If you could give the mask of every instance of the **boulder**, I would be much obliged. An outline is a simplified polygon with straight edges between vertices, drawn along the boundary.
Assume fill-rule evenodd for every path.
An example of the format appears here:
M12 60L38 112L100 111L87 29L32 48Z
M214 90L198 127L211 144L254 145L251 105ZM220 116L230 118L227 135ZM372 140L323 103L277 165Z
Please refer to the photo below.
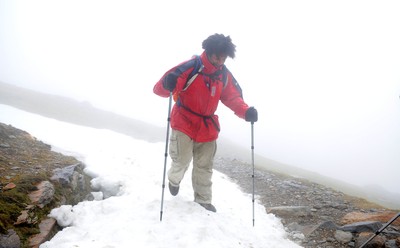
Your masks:
M0 248L19 248L21 247L21 243L19 237L15 231L11 229L9 229L7 234L4 235L0 234Z
M54 185L48 181L43 181L36 185L37 189L37 190L32 192L28 195L32 203L32 204L37 205L41 208L42 208L53 200L53 198L55 191Z
M354 233L371 232L375 233L376 232L382 227L382 224L380 222L372 221L366 221L364 222L359 222L346 225L340 227L340 230Z
M385 211L381 212L372 212L368 213L358 212L351 212L347 214L343 217L341 221L342 225L344 225L357 222L372 221L376 221L380 222L385 223L392 219L393 217L397 215L397 212L391 211ZM395 222L391 223L394 225L400 226L400 218L398 218Z

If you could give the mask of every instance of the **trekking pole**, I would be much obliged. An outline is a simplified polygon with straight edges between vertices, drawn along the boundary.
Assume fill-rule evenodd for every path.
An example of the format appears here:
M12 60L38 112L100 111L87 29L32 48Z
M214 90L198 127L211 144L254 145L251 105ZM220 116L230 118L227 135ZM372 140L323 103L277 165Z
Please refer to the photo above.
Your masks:
M166 171L166 167L168 155L168 143L169 139L170 121L170 116L172 100L172 92L170 92L169 99L168 116L167 120L167 124L166 141L165 150L164 157L165 155L164 161L163 176L162 187L161 204L160 217L160 221L162 221L163 211L164 193L165 185Z
M390 220L382 227L372 236L364 243L358 248L362 248L366 245L374 238L378 235L387 227L392 223L400 216L400 212Z
M254 195L255 189L255 178L254 171L255 173L254 164L254 122L251 122L251 146L252 168L252 214L253 218L252 220L253 224L253 228L255 224L255 218L254 209L255 199Z

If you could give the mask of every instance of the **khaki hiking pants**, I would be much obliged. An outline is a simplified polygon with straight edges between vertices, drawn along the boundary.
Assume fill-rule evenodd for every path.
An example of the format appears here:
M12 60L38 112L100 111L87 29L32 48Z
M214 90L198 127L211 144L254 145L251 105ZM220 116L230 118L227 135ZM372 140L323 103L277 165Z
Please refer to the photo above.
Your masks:
M184 133L172 129L170 140L170 146L169 151L172 162L171 167L168 172L168 178L170 183L174 186L179 186L179 185L193 158L192 183L194 194L194 201L200 203L211 203L212 199L212 181L211 181L213 170L213 162L217 148L216 145L216 141L200 143L194 141Z

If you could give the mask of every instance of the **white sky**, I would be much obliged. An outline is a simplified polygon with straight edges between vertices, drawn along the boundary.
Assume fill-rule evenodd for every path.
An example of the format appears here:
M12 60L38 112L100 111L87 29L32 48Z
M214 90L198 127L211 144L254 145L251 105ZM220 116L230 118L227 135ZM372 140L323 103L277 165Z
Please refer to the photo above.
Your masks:
M21 128L66 154L78 156L87 166L85 171L95 177L90 184L99 191L94 193L96 200L83 202L73 206L65 205L53 210L50 214L64 229L49 241L39 247L44 248L62 248L79 247L92 248L156 247L252 247L256 248L271 247L279 248L300 247L287 239L283 226L278 218L271 214L266 214L264 207L255 201L255 224L253 228L252 196L241 192L237 185L229 181L225 175L215 172L213 178L213 202L217 209L217 213L209 212L193 201L190 172L188 172L181 184L180 192L176 197L170 196L167 186L165 190L162 223L160 219L163 164L165 144L140 141L111 131L88 128L64 123L24 112L4 105L0 105L0 121Z
M245 100L259 110L259 121L255 126L255 151L269 158L313 171L359 185L379 185L392 192L399 192L400 182L397 177L400 173L400 99L400 35L398 28L400 21L400 1L347 1L310 1L205 1L201 3L181 0L163 1L10 1L0 0L0 81L46 92L61 94L90 102L94 105L165 127L167 101L152 94L152 87L167 69L201 52L201 42L211 34L220 33L230 35L237 46L237 58L226 63L243 88ZM218 112L221 116L222 135L239 144L249 145L250 127L222 106Z

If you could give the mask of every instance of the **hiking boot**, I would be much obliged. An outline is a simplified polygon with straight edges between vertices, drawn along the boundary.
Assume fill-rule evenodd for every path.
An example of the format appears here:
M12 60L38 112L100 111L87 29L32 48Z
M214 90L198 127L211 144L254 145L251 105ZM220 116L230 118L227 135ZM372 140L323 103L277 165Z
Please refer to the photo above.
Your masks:
M176 196L178 194L179 190L179 186L173 186L169 181L169 190L171 194L171 195Z
M208 203L198 203L207 210L212 212L216 212L216 209L212 204Z

